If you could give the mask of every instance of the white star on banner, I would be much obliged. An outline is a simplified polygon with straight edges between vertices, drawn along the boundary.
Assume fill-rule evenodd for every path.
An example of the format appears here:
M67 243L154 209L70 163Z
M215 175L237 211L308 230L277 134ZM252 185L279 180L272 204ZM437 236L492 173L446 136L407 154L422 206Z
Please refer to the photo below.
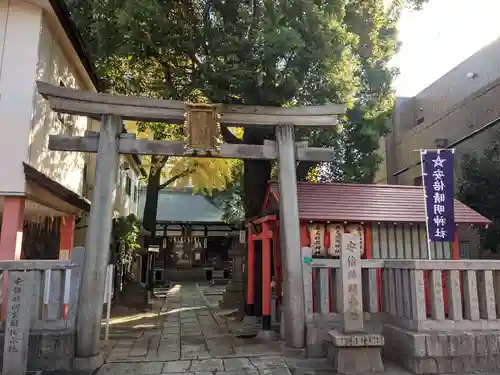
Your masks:
M441 168L445 167L443 165L443 163L447 160L442 158L441 158L439 154L438 154L436 159L433 159L432 161L434 164L434 168L440 167Z

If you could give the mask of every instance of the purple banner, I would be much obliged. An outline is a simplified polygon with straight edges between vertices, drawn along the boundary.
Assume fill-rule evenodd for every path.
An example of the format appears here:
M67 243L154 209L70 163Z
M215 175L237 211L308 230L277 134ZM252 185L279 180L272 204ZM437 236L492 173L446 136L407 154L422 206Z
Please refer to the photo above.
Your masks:
M427 228L429 235L429 240L437 242L451 242L455 240L456 228L454 214L454 190L453 186L454 178L454 167L453 150L443 149L445 150L422 151L422 156L423 181L426 203Z

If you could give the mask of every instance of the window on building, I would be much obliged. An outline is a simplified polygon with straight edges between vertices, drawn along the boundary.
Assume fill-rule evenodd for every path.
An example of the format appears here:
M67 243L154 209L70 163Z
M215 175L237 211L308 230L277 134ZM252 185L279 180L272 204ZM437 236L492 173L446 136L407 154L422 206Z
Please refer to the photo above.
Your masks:
M422 186L423 180L422 181L422 176L418 176L420 177L416 177L414 180L414 186Z
M131 176L126 175L125 187L125 191L128 196L131 196L132 181L130 177Z
M410 123L409 129L410 127L410 129L415 127L423 123L424 121L424 117L422 117L418 118L415 122Z
M136 203L138 199L138 188L136 184L134 187L133 201Z

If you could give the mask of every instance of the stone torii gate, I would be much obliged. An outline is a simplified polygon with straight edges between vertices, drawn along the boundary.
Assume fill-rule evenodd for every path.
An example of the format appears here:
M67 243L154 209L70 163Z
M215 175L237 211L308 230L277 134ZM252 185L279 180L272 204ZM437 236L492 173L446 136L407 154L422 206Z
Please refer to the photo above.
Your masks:
M257 159L278 160L279 166L280 195L281 209L282 232L284 246L283 257L284 271L284 311L287 347L299 349L304 348L304 297L302 281L299 220L296 181L296 161L331 161L334 150L308 147L301 142L295 143L294 126L319 128L335 126L338 115L345 113L345 105L332 104L321 106L291 108L211 104L187 104L181 101L159 100L80 91L38 82L38 92L49 101L52 111L100 119L100 133L78 137L59 135L49 137L49 150L97 153L96 179L85 246L84 271L82 277L78 306L75 368L95 368L102 364L99 341L106 267L108 261L112 219L112 205L120 154L211 157L218 158ZM123 120L154 121L176 124L186 124L187 145L182 141L146 140L138 139L132 134L122 134ZM218 123L228 126L241 127L274 127L276 131L276 142L269 141L262 145L223 144L217 145L216 140L219 134Z

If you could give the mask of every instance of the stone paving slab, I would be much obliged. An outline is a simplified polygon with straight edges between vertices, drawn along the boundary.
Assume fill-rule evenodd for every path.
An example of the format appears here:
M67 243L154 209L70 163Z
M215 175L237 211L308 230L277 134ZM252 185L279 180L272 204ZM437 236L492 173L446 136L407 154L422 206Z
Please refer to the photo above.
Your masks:
M288 366L290 373L294 375L328 375L335 374L332 364L326 359L321 358L309 359L298 359L286 358L285 360ZM378 375L414 375L391 362L384 361L384 372L375 373ZM358 375L374 375L374 373L362 373ZM484 375L493 375L492 373ZM480 374L473 374L476 375L482 375Z
M214 295L222 296L226 290L227 286L227 285L216 285L201 283L200 282L198 286L200 290L205 296Z
M211 374L215 373L220 374L226 373L233 374L259 375L266 374L291 374L283 358L276 356L262 356L250 358L245 357L196 360L184 360L160 362L143 362L135 363L131 362L113 363L107 363L98 372L99 375L117 375L121 374L132 375L181 374L190 374L192 373L197 375L205 373Z
M225 318L214 313L215 300L209 301L203 293L204 288L212 292L224 289L219 286L210 287L193 284L176 285L169 290L156 295L161 296L166 295L154 318L150 314L145 318L148 322L155 321L154 326L141 330L142 319L138 316L132 323L127 323L127 327L111 327L113 339L110 343L105 365L98 371L97 375L157 375L161 374L226 375L290 375L287 365L282 357L279 342L262 342L256 339L239 338L232 335Z
M185 284L162 292L166 297L152 317L149 311L143 319L139 318L122 326L111 328L112 337L107 354L106 363L96 375L252 375L330 375L335 373L330 363L325 359L294 359L281 357L280 343L274 342L261 342L255 338L235 337L228 328L228 320L214 312L215 301L210 301L203 294L203 289L193 284ZM382 375L410 375L409 373L388 362ZM72 372L61 372L53 375L91 375ZM142 328L144 321L148 323L154 322L154 327Z

